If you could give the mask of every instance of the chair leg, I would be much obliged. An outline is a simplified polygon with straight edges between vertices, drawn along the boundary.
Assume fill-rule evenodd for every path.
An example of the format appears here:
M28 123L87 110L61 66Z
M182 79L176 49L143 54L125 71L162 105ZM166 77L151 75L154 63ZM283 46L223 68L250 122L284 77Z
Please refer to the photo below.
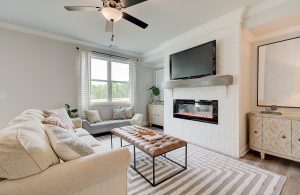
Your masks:
M155 157L153 157L153 182L152 186L153 186L157 185L155 183Z

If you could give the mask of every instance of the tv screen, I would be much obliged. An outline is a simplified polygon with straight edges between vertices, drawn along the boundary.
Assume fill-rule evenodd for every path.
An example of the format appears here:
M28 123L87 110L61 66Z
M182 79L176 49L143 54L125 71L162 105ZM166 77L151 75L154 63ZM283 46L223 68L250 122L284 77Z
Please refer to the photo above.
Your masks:
M190 49L173 54L170 57L170 76L172 80L180 79L184 79L197 78L210 75L216 75L216 40L209 42L202 45L197 46Z

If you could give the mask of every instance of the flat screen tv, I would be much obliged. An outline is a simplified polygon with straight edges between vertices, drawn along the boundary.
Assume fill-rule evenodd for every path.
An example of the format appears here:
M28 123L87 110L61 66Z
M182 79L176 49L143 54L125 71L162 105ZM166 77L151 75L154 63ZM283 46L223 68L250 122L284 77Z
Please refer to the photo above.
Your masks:
M212 75L216 75L216 40L209 42L189 49L170 55L170 80L199 78L205 76Z

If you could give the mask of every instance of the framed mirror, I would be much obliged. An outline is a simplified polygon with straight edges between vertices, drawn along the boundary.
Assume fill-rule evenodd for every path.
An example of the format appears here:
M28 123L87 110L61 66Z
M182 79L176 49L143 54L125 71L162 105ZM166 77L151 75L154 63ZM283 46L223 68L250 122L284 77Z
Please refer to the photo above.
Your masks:
M257 90L257 106L265 106L276 105L280 107L291 107L300 108L300 37L296 37L294 38L280 41L258 46L258 74L257 81L258 85Z

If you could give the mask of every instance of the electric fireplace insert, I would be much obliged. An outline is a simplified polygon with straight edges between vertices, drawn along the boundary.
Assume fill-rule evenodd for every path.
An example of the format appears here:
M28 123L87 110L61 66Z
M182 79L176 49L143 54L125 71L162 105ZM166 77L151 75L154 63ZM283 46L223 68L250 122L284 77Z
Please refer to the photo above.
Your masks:
M187 100L175 99L174 101L173 116L175 118L179 118L188 120L192 120L202 122L210 123L214 124L218 124L218 100L201 100L197 101L193 100Z

